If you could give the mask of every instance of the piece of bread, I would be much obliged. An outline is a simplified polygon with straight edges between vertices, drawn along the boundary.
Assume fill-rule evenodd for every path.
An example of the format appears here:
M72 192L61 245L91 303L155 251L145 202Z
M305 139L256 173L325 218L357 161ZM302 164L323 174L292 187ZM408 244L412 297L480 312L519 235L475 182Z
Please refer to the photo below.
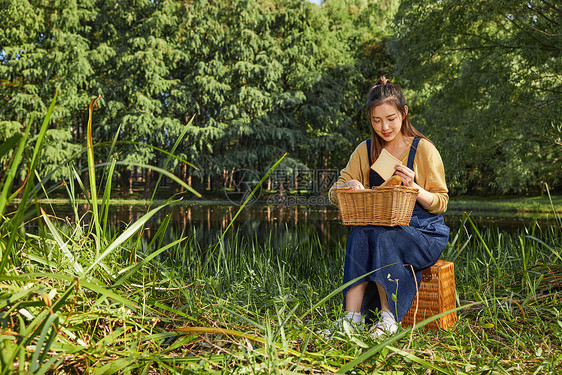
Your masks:
M385 149L383 148L379 156L375 162L371 167L371 169L378 173L384 180L387 180L393 176L396 171L394 166L397 164L403 164L400 160L396 158Z
M382 184L379 186L393 186L402 184L402 179L401 177L397 175L393 175L392 177L387 180Z

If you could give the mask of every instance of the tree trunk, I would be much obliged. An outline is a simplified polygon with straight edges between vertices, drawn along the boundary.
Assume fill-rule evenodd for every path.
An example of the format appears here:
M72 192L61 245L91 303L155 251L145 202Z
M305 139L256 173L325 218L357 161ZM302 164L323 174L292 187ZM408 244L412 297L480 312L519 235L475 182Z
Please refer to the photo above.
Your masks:
M151 169L147 169L145 175L145 186L143 194L143 198L147 198L151 197L152 193L152 180L153 172Z
M182 180L186 182L189 186L192 186L192 177L191 170L187 164L182 164L181 171L182 171L181 174Z
M82 181L84 188L84 192L85 196L89 199L91 198L90 183L89 177L88 170L85 170L80 177Z
M122 194L125 195L129 195L133 193L132 186L132 171L128 170L129 169L125 168L122 170L121 177L121 186Z

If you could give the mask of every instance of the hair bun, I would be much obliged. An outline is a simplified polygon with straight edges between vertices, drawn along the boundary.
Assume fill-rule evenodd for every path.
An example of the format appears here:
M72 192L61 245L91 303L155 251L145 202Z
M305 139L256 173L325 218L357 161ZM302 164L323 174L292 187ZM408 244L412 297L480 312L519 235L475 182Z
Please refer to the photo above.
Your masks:
M391 81L386 78L385 76L381 76L377 81L374 86L381 85L391 84Z

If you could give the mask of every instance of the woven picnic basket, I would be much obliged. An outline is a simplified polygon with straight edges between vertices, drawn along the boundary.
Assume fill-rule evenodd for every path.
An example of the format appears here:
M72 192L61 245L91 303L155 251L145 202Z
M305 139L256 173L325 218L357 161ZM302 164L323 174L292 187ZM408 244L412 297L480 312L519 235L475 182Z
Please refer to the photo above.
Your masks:
M391 226L408 226L410 221L417 197L419 193L418 189L397 185L391 186L376 187L372 189L351 190L347 188L342 188L336 189L340 214L344 225L368 225Z
M456 292L455 287L454 264L448 261L438 260L434 265L422 271L422 277L417 294L407 315L402 319L401 323L403 327L414 325L435 315L454 309L456 306ZM446 330L457 320L457 316L456 311L447 314L427 324L425 327L433 329L440 328Z

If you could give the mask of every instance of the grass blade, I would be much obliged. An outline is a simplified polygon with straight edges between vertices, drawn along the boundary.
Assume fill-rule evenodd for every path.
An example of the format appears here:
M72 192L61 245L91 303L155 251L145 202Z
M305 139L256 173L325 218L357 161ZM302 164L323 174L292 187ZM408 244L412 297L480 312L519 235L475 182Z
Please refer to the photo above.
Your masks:
M163 164L162 169L166 170L168 165L174 154L177 148L187 133L195 116L192 116L189 122L183 128L180 134ZM150 202L154 200L157 189L162 178L162 174L160 174L154 188ZM150 209L150 204L147 208Z
M20 139L18 147L6 174L6 179L4 183L2 191L0 195L0 217L2 217L4 213L6 206L8 202L8 195L12 188L16 173L20 165L23 156L23 152L26 146L30 131L33 122L33 118L31 118L26 127L24 134ZM0 267L0 271L4 268Z
M96 164L95 168L101 167L113 164L120 165L138 167L146 169L150 169L161 174L165 175L179 184L195 195L200 198L202 195L196 191L190 186L178 177L172 173L161 168L154 166L146 164L133 162L126 162L116 161L114 162L105 162Z
M114 159L110 166L110 169L108 173L103 197L102 202L104 203L102 207L102 215L103 219L102 230L105 235L107 228L108 215L109 211L110 197L112 185L112 178L114 173L115 167L115 161Z
M137 361L137 358L131 357L123 358L110 362L99 368L95 369L92 375L109 375L122 372L123 373L128 373L127 366L128 366Z
M20 141L22 137L22 135L18 133L17 133L5 141L1 146L0 144L0 158L1 158L5 155L17 145L18 141Z
M559 251L556 249L550 246L546 243L540 239L534 236L530 236L530 235L525 237L532 239L541 244L550 250L558 259L562 261L562 258Z
M119 278L113 285L113 288L121 284L128 278L136 271L140 268L165 251L184 241L189 237L184 237L173 242L157 250L142 260L142 261L130 266L130 269L126 269L122 270L127 272Z
M41 148L44 137L50 121L51 116L54 110L57 97L57 93L55 93L41 127L37 139L34 149L32 159L28 171L24 190L22 196L22 202L27 202L31 188L34 172L38 163ZM26 129L25 135L21 138L19 146L11 166L8 171L8 176L0 197L0 217L3 216L6 205L9 200L7 197L11 188L17 170L22 157L23 149L26 145L31 125L31 120ZM10 226L13 228L10 234L6 248L2 255L2 259L0 263L0 273L2 273L11 254L18 233L17 229L21 224L26 206L27 205L23 204L19 206L14 218L10 220Z
M470 223L476 235L479 239L483 245L490 258L496 267L498 274L501 274L501 270L489 248L479 231L471 217L467 215L468 220Z
M100 263L103 259L127 240L143 227L146 222L159 211L170 204L171 202L165 204L152 210L143 216L128 228L110 244L107 248L101 255L97 256L95 261L87 268L83 275L88 275L96 265Z
M99 253L101 247L100 243L100 239L102 236L102 232L98 209L97 193L95 171L95 165L93 149L92 129L93 109L96 100L101 99L101 95L97 95L99 96L91 100L89 107L89 116L87 126L87 150L88 172L89 180L90 198L92 201L92 211L93 215L92 220L96 229L97 236L95 236L96 258Z
M36 372L40 369L41 365L44 361L47 354L57 333L58 314L50 314L46 321L44 325L40 336L37 342L35 350L30 365L30 372ZM50 330L51 334L47 337Z
M401 349L388 345L385 347L396 353L413 362L415 362L423 366L427 369L435 370L436 371L447 374L466 374L463 372L452 372L449 370L438 366L413 354Z
M351 285L357 281L371 274L372 273L393 265L397 263L393 263L371 271L352 280L342 285L336 289L323 298L303 314L299 319L302 320L305 316L309 314L316 309L321 306L327 301L333 297L337 294L341 292L347 287Z
M77 262L76 262L74 257L63 240L58 231L48 217L43 208L40 208L42 216L47 226L54 238L58 245L60 249L67 258L73 265L74 271L79 275L83 274L83 269L81 265Z

